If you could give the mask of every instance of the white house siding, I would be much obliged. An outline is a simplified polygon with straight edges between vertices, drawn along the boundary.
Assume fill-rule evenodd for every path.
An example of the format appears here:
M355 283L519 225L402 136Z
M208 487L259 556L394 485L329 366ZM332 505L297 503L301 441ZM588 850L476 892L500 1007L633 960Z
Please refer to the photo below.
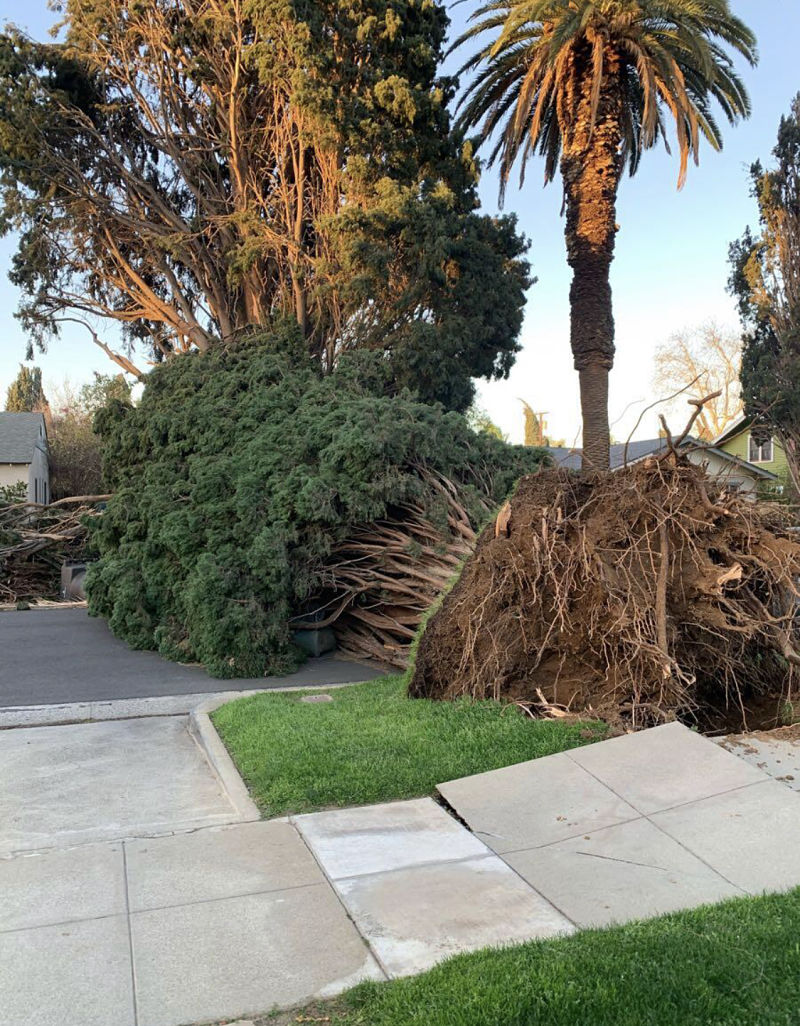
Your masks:
M51 499L49 481L49 464L45 448L37 446L34 451L33 460L30 466L27 480L28 484L27 501L37 501L44 504L49 503Z
M33 461L29 464L0 464L0 488L8 487L21 483L27 484L26 499L31 502L49 503L51 499L49 485L49 467L46 454L40 449L35 448Z
M27 483L29 475L29 465L25 464L0 464L0 488L8 487L23 482Z
M690 461L696 464L706 466L710 475L721 480L731 488L735 488L742 494L755 499L757 490L761 479L747 472L744 468L737 466L713 453L706 451L690 451L687 454Z

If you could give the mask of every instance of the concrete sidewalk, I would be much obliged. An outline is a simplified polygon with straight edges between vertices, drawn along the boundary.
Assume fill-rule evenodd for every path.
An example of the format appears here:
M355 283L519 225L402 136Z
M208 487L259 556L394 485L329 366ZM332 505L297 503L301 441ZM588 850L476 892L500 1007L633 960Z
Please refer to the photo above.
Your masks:
M0 733L0 1026L168 1026L242 1015L340 990L364 978L383 978L383 974L297 830L286 821L252 822L257 813L228 789L184 716L5 730Z
M194 833L83 846L0 861L0 1022L5 1026L169 1026L245 1014L293 1004L320 994L339 991L365 978L382 978L382 973L296 830L285 821L207 828Z
M495 944L569 933L577 929L626 922L732 898L800 886L800 794L706 738L676 723L440 785L438 791L457 816L456 820L430 800L312 814L293 819L388 976L424 970L449 954Z
M418 972L459 951L571 933L583 927L640 918L732 897L800 885L800 793L716 744L675 724L441 785L438 790L459 818L429 798L252 823L187 730L185 717L0 732L0 882L0 1026L181 1026L186 1023L241 1018L336 993L360 979L384 979Z

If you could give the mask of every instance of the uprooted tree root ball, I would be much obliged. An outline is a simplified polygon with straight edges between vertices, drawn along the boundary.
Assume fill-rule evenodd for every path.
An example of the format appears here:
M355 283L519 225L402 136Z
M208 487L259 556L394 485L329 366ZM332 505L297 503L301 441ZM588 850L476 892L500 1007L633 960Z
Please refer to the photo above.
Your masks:
M412 696L496 698L526 702L533 712L592 712L612 722L640 728L677 718L711 730L749 722L761 726L777 721L791 696L800 643L796 618L800 569L800 536L792 533L788 508L748 500L709 478L703 469L672 453L610 474L583 477L552 469L524 478L497 521L482 533L475 552L422 635L410 684Z

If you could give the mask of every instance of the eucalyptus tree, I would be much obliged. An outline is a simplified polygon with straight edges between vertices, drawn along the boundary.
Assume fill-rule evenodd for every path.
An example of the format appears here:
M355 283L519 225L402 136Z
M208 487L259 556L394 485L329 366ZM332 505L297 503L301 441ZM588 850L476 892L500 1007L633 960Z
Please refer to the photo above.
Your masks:
M17 233L19 243L10 276L22 293L21 319L35 341L45 345L68 321L78 321L124 370L137 373L136 343L143 343L156 361L190 350L205 350L287 317L297 320L308 352L329 372L344 349L365 348L386 351L397 387L410 386L424 396L464 410L472 399L472 377L504 375L514 361L528 277L524 241L509 218L488 218L478 213L476 162L451 129L448 107L455 85L438 74L448 19L441 5L413 0L106 0L65 0L60 41L40 44L13 28L0 35L0 231ZM121 327L126 346L113 348L109 325Z
M732 11L728 0L491 0L479 7L457 45L485 39L461 71L475 73L462 99L461 124L478 131L481 141L495 140L488 159L499 164L502 192L516 163L523 181L527 161L535 154L543 155L545 180L552 182L560 168L565 193L567 258L573 272L570 296L572 353L580 381L585 467L598 470L609 466L608 379L614 356L614 329L610 275L617 231L616 204L623 171L636 172L643 152L675 132L679 161L678 187L684 185L690 158L697 162L703 138L717 151L723 142L714 107L732 124L751 113L747 92L733 61L738 54L753 66L757 59L754 35Z

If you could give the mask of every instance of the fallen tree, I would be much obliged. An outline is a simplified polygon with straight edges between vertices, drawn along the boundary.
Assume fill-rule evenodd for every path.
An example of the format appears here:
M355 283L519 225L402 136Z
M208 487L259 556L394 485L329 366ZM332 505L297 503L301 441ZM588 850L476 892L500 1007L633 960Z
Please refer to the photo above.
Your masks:
M107 618L112 630L137 648L151 648L179 661L198 661L219 677L256 677L293 668L300 657L292 642L293 631L330 624L346 652L403 666L421 618L473 544L476 530L521 475L539 466L544 454L472 432L462 415L420 402L409 392L386 395L386 360L368 353L344 356L334 372L324 376L296 344L296 328L285 326L256 340L183 357L153 369L139 405L111 404L96 419L104 443L104 478L115 492L91 536L101 558L86 577L90 612Z
M414 696L440 698L498 698L524 703L535 716L589 711L610 721L638 729L677 718L711 728L741 724L749 715L763 723L779 717L784 703L790 701L800 650L797 616L800 538L792 529L792 513L784 506L753 502L712 479L673 448L660 457L604 475L583 476L553 469L523 478L499 519L482 533L475 552L420 639L409 692Z
M325 567L323 589L314 602L318 611L326 614L321 621L293 621L294 629L333 626L341 652L358 659L373 658L402 669L407 665L411 645L426 614L465 559L473 551L477 536L473 523L490 512L488 502L478 499L472 517L461 503L458 486L446 478L420 466L419 473L431 495L437 495L444 504L446 523L434 523L424 505L406 503L399 507L393 516L355 528L344 540L335 545Z

